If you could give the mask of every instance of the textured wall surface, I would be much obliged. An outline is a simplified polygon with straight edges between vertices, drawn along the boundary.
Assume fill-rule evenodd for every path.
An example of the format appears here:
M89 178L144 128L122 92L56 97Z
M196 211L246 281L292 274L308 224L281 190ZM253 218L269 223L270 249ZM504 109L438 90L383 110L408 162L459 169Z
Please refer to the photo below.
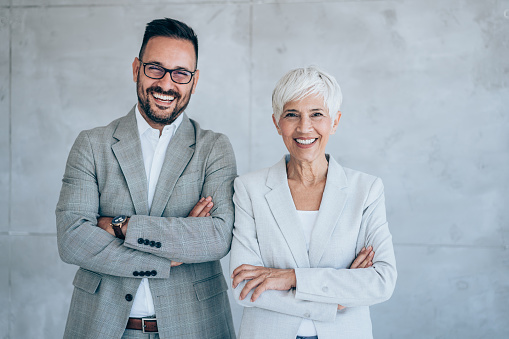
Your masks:
M205 127L228 134L235 149L240 174L273 164L280 159L286 150L271 121L271 92L277 80L289 69L315 63L336 76L345 96L339 132L329 140L328 151L343 165L380 176L385 182L389 224L394 238L399 277L393 299L371 308L375 338L509 338L509 326L509 168L509 1L489 0L300 1L144 0L0 0L0 305L0 338L60 338L63 332L76 268L60 261L57 251L54 213L67 154L79 131L109 122L127 113L137 99L130 66L138 51L146 22L165 16L181 19L195 29L200 39L200 81L187 112ZM242 309L232 301L235 325L240 323Z

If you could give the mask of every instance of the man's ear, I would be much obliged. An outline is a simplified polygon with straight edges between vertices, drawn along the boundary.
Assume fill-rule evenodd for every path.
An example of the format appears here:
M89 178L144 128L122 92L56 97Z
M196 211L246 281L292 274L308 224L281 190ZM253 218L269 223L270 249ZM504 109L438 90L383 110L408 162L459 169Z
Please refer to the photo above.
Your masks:
M193 85L191 94L194 94L195 92L196 87L199 79L199 71L198 68L195 72L194 76L193 77Z
M138 77L140 66L141 65L140 61L136 56L132 64L133 72L133 80L136 84L138 81Z
M339 110L336 117L334 120L331 132L331 134L334 134L336 132L339 122L339 121L341 117L341 113Z
M281 135L282 134L277 122L275 117L274 114L272 116L273 122L277 130L279 135Z

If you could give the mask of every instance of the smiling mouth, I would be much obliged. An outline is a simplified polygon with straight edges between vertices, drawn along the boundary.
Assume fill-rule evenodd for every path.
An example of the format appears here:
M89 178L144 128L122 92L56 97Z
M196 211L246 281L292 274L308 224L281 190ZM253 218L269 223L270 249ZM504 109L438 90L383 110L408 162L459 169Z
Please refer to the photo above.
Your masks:
M297 138L293 140L297 141L296 142L302 145L309 145L315 142L318 138L308 139L303 139Z
M160 93L154 92L152 92L152 95L155 99L164 103L171 103L175 98L174 96L166 95Z

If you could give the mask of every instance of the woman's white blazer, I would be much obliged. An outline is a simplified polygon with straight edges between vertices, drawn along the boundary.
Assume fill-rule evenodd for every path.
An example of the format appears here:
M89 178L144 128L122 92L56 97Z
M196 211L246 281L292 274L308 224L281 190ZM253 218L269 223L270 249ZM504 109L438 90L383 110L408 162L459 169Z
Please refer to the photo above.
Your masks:
M246 264L276 268L295 268L297 287L288 291L267 290L254 302L250 301L251 292L243 301L239 300L239 295L246 282L241 283L234 291L235 299L245 307L238 338L260 338L295 339L302 319L310 319L314 321L319 339L340 338L373 338L369 306L389 299L393 292L397 276L395 258L391 236L386 218L384 187L379 178L357 171L342 167L330 156L326 183L316 223L312 232L308 254L304 233L288 185L286 169L287 155L274 166L238 177L234 183L235 220L230 258L230 275L236 267ZM361 249L371 245L374 249L373 267L360 269L348 269ZM338 304L345 306L345 310L337 311Z

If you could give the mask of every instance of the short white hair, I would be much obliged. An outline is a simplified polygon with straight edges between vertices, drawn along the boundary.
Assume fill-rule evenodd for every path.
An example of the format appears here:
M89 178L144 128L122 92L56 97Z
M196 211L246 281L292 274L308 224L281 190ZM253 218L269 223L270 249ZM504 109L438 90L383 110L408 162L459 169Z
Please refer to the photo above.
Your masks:
M340 87L335 78L317 67L312 65L307 67L294 69L285 74L277 83L272 95L272 101L273 113L277 124L283 112L284 105L289 102L302 99L308 95L317 94L323 97L325 106L328 108L328 113L333 123L340 109L342 101L342 93Z

